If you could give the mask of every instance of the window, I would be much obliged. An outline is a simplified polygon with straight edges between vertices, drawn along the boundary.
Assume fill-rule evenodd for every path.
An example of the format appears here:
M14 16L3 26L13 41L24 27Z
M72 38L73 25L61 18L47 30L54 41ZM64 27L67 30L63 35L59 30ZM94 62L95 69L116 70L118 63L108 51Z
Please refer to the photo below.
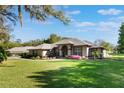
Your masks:
M32 50L32 55L35 56L37 55L37 51L36 50Z
M81 47L75 47L74 50L74 54L77 55L81 55Z

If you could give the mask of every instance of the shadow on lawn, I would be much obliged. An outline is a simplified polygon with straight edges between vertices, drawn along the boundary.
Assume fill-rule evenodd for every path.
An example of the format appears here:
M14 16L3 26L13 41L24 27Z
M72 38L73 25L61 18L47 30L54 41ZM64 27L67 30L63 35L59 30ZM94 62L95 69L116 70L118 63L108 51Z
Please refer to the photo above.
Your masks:
M104 63L100 62L96 62L92 63L93 62L90 62L86 63L81 63L78 65L73 67L69 67L61 68L57 70L52 70L37 72L33 73L34 75L27 77L33 79L34 81L38 83L39 84L34 86L36 87L53 88L71 88L76 87L74 88L89 87L101 88L110 87L124 87L124 83L123 85L124 79L124 64L117 65L114 61L114 63L110 62L109 63L105 62Z
M13 65L2 65L1 63L0 67L16 67Z

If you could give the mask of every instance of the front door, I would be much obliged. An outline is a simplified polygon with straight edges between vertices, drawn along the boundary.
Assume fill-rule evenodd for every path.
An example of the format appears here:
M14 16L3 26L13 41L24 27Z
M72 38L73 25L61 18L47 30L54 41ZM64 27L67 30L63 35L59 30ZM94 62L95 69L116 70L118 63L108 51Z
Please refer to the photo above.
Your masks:
M62 57L65 57L67 54L67 50L68 52L67 46L63 46L62 49Z

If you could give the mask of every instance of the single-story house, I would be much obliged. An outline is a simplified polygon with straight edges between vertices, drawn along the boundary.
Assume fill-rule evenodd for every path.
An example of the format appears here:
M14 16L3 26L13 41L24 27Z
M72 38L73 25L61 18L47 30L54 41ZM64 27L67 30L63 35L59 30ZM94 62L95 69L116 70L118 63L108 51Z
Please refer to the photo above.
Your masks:
M29 48L29 53L32 54L37 55L43 57L48 56L49 52L52 51L52 55L58 57L65 57L71 55L79 55L83 58L86 58L94 56L92 55L92 51L97 51L101 54L100 57L100 58L105 57L106 57L106 52L105 48L104 48L101 46L95 46L92 42L86 41L87 40L82 41L78 39L72 38L65 38L67 39L63 39L58 42L57 42L53 44L43 44L30 49Z
M16 47L6 50L7 51L13 56L15 56L25 53L29 53L29 50L27 50L35 47L32 46L27 46L23 47Z
M28 47L30 46L26 47L17 47L7 50L11 52L10 53L14 54L27 53L31 55L42 57L50 56L57 57L64 57L72 55L79 55L83 58L92 58L93 56L92 52L95 51L99 52L100 54L100 58L107 57L107 54L105 48L101 46L97 46L92 43L92 42L84 40L83 41L78 39L72 38L65 38L67 39L63 39L53 44L43 44L33 47L34 46Z
M94 56L92 54L93 51L96 51L100 53L101 54L100 58L106 57L106 52L104 51L106 51L104 47L100 46L97 46L92 43L92 42L84 40L83 41L78 39L72 38L66 38L68 39L64 39L54 44L58 45L59 52L59 56L63 57L71 55L79 55L83 58L86 58Z

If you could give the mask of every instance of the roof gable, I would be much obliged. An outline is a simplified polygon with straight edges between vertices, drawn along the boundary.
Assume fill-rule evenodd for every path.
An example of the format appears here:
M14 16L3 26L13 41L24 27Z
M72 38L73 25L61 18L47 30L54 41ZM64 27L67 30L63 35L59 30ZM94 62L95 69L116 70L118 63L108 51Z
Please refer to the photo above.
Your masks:
M31 49L51 49L57 46L54 44L42 44L40 45L39 45Z
M90 45L91 47L92 44L85 41L82 41L78 39L74 38L65 38L67 39L63 39L56 43L54 43L58 45L61 44L73 44L74 46L85 45Z

